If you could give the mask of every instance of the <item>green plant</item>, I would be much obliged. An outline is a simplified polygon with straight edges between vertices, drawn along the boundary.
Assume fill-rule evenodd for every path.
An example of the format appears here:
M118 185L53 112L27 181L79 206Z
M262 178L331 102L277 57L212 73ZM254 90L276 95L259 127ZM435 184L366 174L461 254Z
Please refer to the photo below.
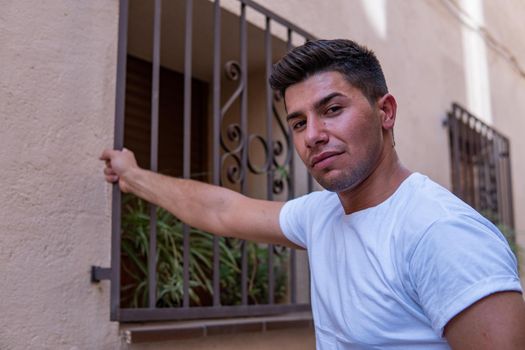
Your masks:
M139 198L124 194L122 222L122 304L126 307L146 307L148 296L148 277L149 227L150 221L148 204ZM266 246L229 238L219 238L220 259L220 279L221 301L222 305L235 305L241 303L241 266L243 245L246 245L248 268L248 297L250 303L266 303L268 294L268 265L266 257L268 253ZM183 295L183 223L164 209L157 207L157 268L157 307L176 307L182 305ZM190 246L189 253L189 296L192 305L210 305L213 297L212 277L213 273L213 236L209 233L190 227L188 230ZM274 249L274 265L275 287L274 292L276 303L284 300L286 296L287 267L288 263L286 251Z

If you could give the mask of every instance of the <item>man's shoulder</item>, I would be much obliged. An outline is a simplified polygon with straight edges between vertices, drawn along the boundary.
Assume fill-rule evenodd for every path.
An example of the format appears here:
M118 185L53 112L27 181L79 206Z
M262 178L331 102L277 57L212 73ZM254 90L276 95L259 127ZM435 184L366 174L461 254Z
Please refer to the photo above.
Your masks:
M486 224L486 220L473 208L445 188L424 175L418 174L414 174L416 175L411 181L411 187L405 192L402 208L398 211L400 218L403 233L419 236L423 235L431 227L437 225L444 225L456 222L478 222Z
M471 207L443 186L435 182L428 177L418 173L413 175L414 177L410 189L406 194L405 211L411 218L426 221L433 221L440 218L459 215L464 215L468 216L472 215L476 216L477 212Z

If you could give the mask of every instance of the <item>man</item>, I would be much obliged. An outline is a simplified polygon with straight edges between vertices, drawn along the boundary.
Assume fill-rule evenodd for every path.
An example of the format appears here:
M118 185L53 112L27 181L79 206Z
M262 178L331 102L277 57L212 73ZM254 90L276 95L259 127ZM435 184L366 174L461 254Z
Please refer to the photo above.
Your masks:
M283 95L296 150L312 175L325 189L285 203L251 199L229 190L189 180L171 178L139 168L131 151L104 150L101 159L106 161L105 175L108 182L118 182L123 192L131 192L168 210L188 224L216 234L307 249L311 268L312 309L314 317L318 349L525 349L525 309L514 257L500 232L471 208L423 175L411 172L400 163L396 153L393 132L397 107L395 99L388 91L379 62L371 51L349 40L319 40L296 48L275 65L270 84Z

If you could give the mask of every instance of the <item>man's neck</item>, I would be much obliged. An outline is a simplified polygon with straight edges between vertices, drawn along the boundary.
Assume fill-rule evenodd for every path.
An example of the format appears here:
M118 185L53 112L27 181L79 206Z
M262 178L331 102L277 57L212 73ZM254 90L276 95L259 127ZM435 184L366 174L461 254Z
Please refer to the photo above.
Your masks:
M355 212L376 206L390 197L398 188L401 184L412 172L404 167L400 162L394 149L392 149L392 153L380 161L378 165L367 178L354 188L338 193L339 198L346 214L348 215Z

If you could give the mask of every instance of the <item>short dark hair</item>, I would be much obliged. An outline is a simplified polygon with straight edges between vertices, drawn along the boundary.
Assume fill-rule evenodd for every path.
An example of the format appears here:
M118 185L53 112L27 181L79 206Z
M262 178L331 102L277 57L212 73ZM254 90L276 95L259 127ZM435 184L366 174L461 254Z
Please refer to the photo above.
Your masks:
M350 40L340 39L333 40L322 40L310 41L301 46L294 48L274 65L269 81L271 87L280 92L283 97L287 88L308 78L316 73L334 71L341 73L351 85L361 90L370 102L374 103L376 99L385 95L388 91L384 75L379 62L373 51Z

